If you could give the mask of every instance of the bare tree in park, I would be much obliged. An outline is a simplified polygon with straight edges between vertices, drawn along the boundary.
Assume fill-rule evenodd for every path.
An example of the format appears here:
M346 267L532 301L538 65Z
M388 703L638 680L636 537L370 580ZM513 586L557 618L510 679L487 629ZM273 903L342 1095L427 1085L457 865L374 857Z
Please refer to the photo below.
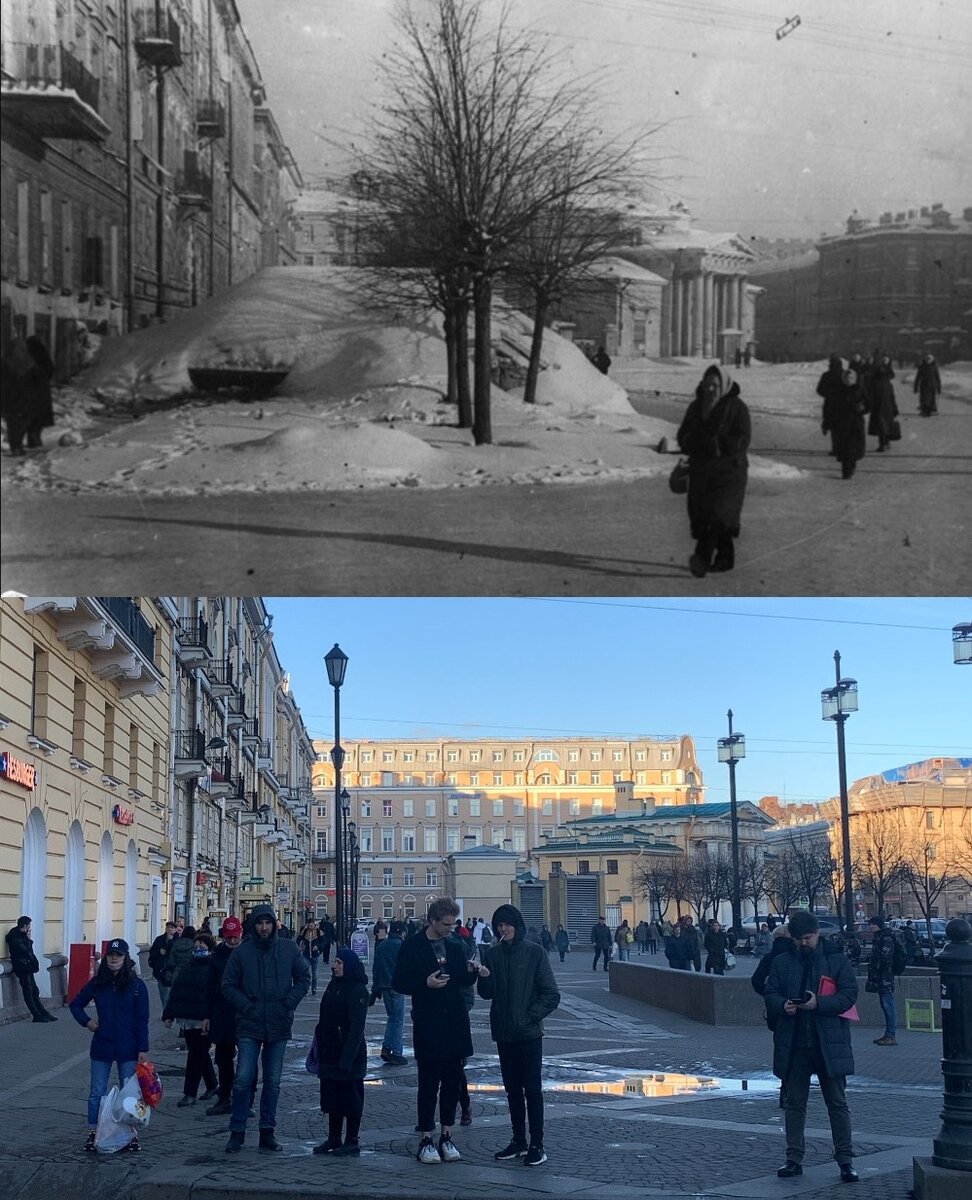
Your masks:
M677 917L682 916L682 906L690 900L688 888L690 869L690 863L687 855L681 853L671 858L669 866L669 899L675 903Z
M706 912L714 916L722 899L728 895L728 861L724 848L720 847L716 853L712 853L706 848L695 852L689 857L686 884L686 893L700 924Z
M447 339L455 335L470 293L474 318L473 431L476 444L491 443L491 314L494 279L508 269L519 239L546 214L573 198L583 201L600 186L607 187L621 172L627 147L600 139L585 144L584 137L593 131L590 88L575 79L558 80L554 59L543 38L510 28L510 5L504 5L491 29L483 19L484 6L476 0L434 0L430 20L423 20L407 0L398 11L396 47L380 63L388 98L375 122L368 165L378 181L392 241L403 251L404 265L439 273L447 284L440 292L446 304L458 303L445 323ZM450 365L461 370L457 346L450 354ZM402 246L404 233L415 240Z
M649 902L649 910L653 917L662 918L672 898L672 880L671 859L659 855L648 855L639 860L635 870L635 885Z
M801 886L801 895L806 896L809 910L813 911L818 894L829 889L830 861L830 850L826 833L815 834L795 828L786 838L787 850L794 864Z
M767 882L767 865L762 852L751 846L745 846L740 849L740 899L752 901L754 914L759 914L762 907L762 900L769 897Z
M959 871L953 867L946 853L945 839L929 839L924 828L924 812L918 812L908 824L912 827L904 829L902 849L903 861L901 874L915 898L917 905L925 920L929 948L933 946L930 923L937 900L959 876Z
M776 911L785 915L801 895L802 883L797 863L791 849L784 844L768 863L767 882L768 890L776 905Z
M874 894L878 915L883 916L887 896L903 881L905 864L905 844L899 813L889 810L867 810L857 814L853 824L853 842L858 865L858 876L861 888Z

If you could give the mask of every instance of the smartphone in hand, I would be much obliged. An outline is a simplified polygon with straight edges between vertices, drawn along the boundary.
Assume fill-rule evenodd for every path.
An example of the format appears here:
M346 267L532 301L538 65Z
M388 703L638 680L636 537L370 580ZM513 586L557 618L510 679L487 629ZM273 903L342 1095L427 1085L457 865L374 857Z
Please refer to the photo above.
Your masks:
M797 1005L802 1005L808 1003L812 997L811 993L807 992L801 998L789 998L788 1002Z

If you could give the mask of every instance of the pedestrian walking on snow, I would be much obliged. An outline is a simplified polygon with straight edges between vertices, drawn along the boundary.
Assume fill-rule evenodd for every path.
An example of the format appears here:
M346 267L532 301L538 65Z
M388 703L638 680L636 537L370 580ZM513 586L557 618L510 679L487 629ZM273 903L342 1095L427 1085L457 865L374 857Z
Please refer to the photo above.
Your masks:
M937 412L937 398L942 390L940 370L933 354L926 354L917 368L914 383L914 392L919 395L919 411L922 416L929 416Z

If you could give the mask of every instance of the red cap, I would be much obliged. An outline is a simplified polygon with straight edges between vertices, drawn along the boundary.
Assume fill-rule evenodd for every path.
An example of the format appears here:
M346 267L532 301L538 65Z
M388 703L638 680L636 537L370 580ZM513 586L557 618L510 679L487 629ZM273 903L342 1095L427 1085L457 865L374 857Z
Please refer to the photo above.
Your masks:
M228 917L223 920L220 930L220 936L224 938L231 937L239 937L242 933L242 925L239 919L234 917Z

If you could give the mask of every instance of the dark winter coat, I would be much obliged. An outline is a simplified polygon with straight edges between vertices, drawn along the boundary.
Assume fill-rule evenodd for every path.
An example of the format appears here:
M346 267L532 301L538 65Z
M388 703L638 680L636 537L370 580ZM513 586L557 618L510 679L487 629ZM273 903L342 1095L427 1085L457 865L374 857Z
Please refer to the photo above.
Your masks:
M155 979L164 984L164 974L166 958L169 950L176 939L175 937L169 938L163 932L153 942L149 952L148 965Z
M599 951L600 950L611 947L613 943L613 937L610 929L606 923L597 923L592 927L591 937L591 941Z
M914 382L914 392L919 394L920 408L922 412L935 412L937 408L937 397L941 392L941 379L938 364L930 355L918 365Z
M52 392L52 383L55 371L54 364L46 347L38 336L31 336L26 339L27 349L36 366L36 405L28 426L38 432L54 424Z
M716 932L708 930L704 937L703 944L708 956L713 959L724 963L729 944L728 934L724 931Z
M319 1078L337 1081L359 1080L365 1077L367 1066L367 1049L364 1033L369 1005L368 987L361 981L332 978L322 996L319 1011L319 1021L314 1033L318 1044Z
M237 1039L237 1011L222 991L222 981L226 966L235 949L221 942L213 952L210 962L211 966L208 985L208 1002L210 1025L210 1037L213 1043L221 1043L234 1044Z
M793 1050L798 1045L810 1047L818 1046L827 1076L847 1076L855 1072L849 1023L839 1015L854 1005L858 992L857 980L851 965L843 954L827 954L819 941L812 956L804 957L795 943L786 938L789 953L774 956L765 987L765 1000L769 1021L775 1022L774 1037L773 1072L778 1078L785 1079L789 1071ZM802 996L808 990L817 996L817 1008L811 1012L799 1012L793 1017L784 1013L783 1006L786 998ZM820 978L829 975L836 984L836 992L828 996L820 996Z
M176 975L191 960L194 941L193 935L181 935L173 940L166 957L163 969L163 986L172 986Z
M468 1013L463 993L471 977L465 948L458 938L451 935L445 939L446 964L442 971L450 977L444 988L430 988L427 982L429 976L438 970L436 956L426 932L422 930L405 940L398 953L391 985L394 991L411 997L411 1015L413 1027L413 1046L416 1058L435 1060L470 1057L473 1053Z
M204 958L191 957L187 963L178 973L169 992L162 1014L162 1019L203 1021L210 1019L210 982L212 959L211 955Z
M280 937L275 929L265 941L254 934L238 946L230 956L224 971L221 985L223 994L238 1012L237 1037L254 1039L263 1042L290 1039L295 1010L310 988L310 966L300 953L294 940ZM261 911L256 908L251 916L257 916Z
M148 1023L149 1017L149 1000L147 987L143 981L137 978L122 990L117 990L110 984L99 988L97 976L85 984L70 1003L70 1011L79 1024L86 1027L91 1018L84 1009L94 999L97 1014L98 1026L92 1037L90 1057L99 1061L134 1062L139 1053L147 1052L149 1047Z
M863 388L854 375L847 375L839 370L835 376L833 369L822 375L816 391L824 398L822 421L823 432L831 434L834 455L843 464L854 464L864 456L866 448L864 417L866 410ZM856 379L853 384L849 382L850 377Z
M0 374L2 378L0 389L0 401L3 416L8 424L8 430L15 425L20 429L36 429L42 427L50 402L50 384L43 377L26 340L16 337L11 343L0 365Z
M555 935L555 943L558 951L566 951L571 943L567 931L563 929L559 929Z
M39 971L39 962L34 953L32 939L21 929L15 926L7 932L6 939L14 972L27 972L33 974Z
M892 931L885 928L876 930L872 942L870 955L868 961L867 978L865 986L866 991L880 994L894 991L895 981L893 963L896 939Z
M483 953L483 960L491 975L477 979L477 991L482 998L491 1000L490 1015L491 1037L497 1042L531 1041L543 1036L543 1020L559 1006L560 995L547 954L542 947L525 940L522 921L517 924L513 940L509 943L499 940Z
M747 449L751 439L751 422L748 408L740 397L738 384L732 383L728 392L713 405L707 416L703 417L702 385L697 389L696 397L688 407L677 434L678 446L689 459L688 512L692 536L697 539L712 531L738 536L748 473Z
M670 966L674 969L688 969L694 959L695 951L693 946L684 933L668 935L664 940L664 954Z
M891 364L882 362L875 366L870 377L870 414L867 433L885 440L889 438L892 422L899 415L892 381L896 375Z
M751 976L751 985L758 995L764 996L766 983L771 968L777 956L788 952L792 943L789 937L773 938L768 952L764 954Z
M375 949L373 973L372 978L372 992L376 995L380 995L383 991L392 987L392 981L398 956L404 941L400 936L391 935L378 944Z

